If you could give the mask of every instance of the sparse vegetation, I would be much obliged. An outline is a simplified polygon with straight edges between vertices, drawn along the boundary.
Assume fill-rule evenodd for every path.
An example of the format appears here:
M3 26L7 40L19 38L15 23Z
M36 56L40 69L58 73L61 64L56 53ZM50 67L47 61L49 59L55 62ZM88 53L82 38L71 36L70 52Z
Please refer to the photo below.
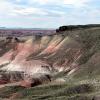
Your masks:
M69 84L55 85L50 85L50 84L46 86L40 86L27 89L24 88L24 89L21 87L7 87L0 89L0 97L5 98L12 97L15 92L20 95L19 96L18 98L18 96L13 99L25 99L30 100L28 99L34 100L32 99L37 100L47 100L52 99L52 100L56 99L58 100L62 98L67 98L64 100L69 100L74 97L74 98L81 98L82 93L83 95L91 93L95 91L95 90L92 85L87 84L77 85L73 84L67 85ZM78 96L79 94L79 97Z
M29 65L33 64L34 60L44 61L47 65L41 67L45 69L47 73L48 69L50 73L50 81L41 85L33 87L27 88L26 88L19 86L8 86L0 88L0 98L4 99L8 99L9 98L13 100L95 100L94 98L99 95L100 95L100 25L79 25L75 26L71 25L72 26L63 26L58 29L56 35L47 35L46 37L37 35L35 35L33 40L33 36L30 37L32 38L27 44L28 48L30 55L23 60L30 63L27 64ZM7 52L10 50L14 50L13 59L15 59L17 54L16 49L12 49L16 47L15 44L19 43L26 43L27 37L20 37L18 38L13 38L17 41L15 42L1 40L0 45L0 55L1 57ZM6 72L8 71L0 71L0 75L2 75L8 78L8 81L11 76L13 75L12 80L18 76L18 81L21 76L23 80L24 75L20 75L21 72L17 72L19 73L13 71L9 73ZM43 82L45 77L39 78L37 74L36 73L37 78L36 79L40 79L40 81ZM58 82L57 79L62 79L62 83ZM27 63L22 64L20 65L24 65L23 69L24 69ZM28 46L29 42L32 45ZM22 51L24 46L22 46L21 49ZM1 68L7 65L2 65ZM34 52L30 53L33 49ZM23 42L19 42L22 41L23 39ZM3 74L8 73L5 75ZM24 49L27 50L27 48ZM10 38L5 38L8 39ZM35 83L34 81L33 84Z

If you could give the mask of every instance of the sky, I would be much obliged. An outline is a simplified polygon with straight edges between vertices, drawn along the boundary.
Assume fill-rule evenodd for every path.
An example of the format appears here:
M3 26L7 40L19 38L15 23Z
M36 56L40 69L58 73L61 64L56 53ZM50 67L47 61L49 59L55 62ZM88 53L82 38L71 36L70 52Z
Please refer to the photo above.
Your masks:
M0 27L18 28L57 28L60 26L64 25L89 24L100 24L100 0L0 0Z

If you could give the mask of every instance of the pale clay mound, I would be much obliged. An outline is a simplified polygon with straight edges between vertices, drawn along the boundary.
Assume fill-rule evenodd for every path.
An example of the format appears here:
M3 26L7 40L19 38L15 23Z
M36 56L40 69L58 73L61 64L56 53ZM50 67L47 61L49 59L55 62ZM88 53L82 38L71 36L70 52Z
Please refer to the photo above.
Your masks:
M53 36L47 36L41 37L38 39L34 37L35 38L30 39L23 43L18 42L14 50L13 47L11 50L6 53L2 54L4 55L0 57L0 66L2 66L0 70L2 71L6 71L10 73L11 72L24 72L28 77L28 75L33 78L34 78L36 74L48 75L52 76L54 74L58 72L64 71L68 71L72 70L69 74L73 73L75 69L74 67L77 67L77 61L80 57L80 47L79 43L78 43L72 39L66 36L66 37L60 35L57 35ZM32 56L32 59L26 59L31 56ZM38 77L40 77L39 75ZM72 44L74 45L71 45Z

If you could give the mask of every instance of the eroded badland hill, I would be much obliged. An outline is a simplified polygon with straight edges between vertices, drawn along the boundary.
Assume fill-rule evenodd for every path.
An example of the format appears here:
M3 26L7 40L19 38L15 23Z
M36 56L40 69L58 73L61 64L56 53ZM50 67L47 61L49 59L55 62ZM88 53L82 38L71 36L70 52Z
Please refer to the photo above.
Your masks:
M0 91L0 96L2 99L21 100L63 100L100 100L100 27L84 27L77 26L81 28L72 28L66 27L60 28L57 32L52 35L35 35L30 37L24 38L11 38L1 39L0 44L0 82L1 86Z

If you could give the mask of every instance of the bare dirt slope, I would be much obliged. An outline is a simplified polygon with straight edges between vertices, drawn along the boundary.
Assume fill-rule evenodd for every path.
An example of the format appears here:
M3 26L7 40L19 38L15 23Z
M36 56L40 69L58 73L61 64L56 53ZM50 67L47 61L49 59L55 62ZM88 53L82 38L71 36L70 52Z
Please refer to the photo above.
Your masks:
M93 100L90 95L94 96L95 92L89 95L85 94L92 91L91 89L96 87L97 90L92 90L94 91L98 91L100 87L99 83L100 69L100 28L88 28L86 29L70 30L64 31L57 33L54 35L47 35L43 36L35 35L30 38L23 41L21 39L19 40L14 39L16 38L8 39L4 39L0 41L0 84L5 84L7 85L2 85L0 86L5 88L5 91L1 90L4 88L1 88L0 96L4 98L17 98L17 96L22 97L26 92L26 96L29 100L29 98L35 98L35 100L40 100L49 98L54 99L53 95L57 95L57 99L61 100L63 98L68 98L65 100ZM41 84L46 84L48 85L47 89L45 86L39 88L39 91L37 91L37 86L36 89L34 88L30 88L29 91L32 91L32 93L27 93L27 90L23 91L22 91L24 87L32 87ZM49 93L47 93L47 94L43 92L46 88ZM54 85L50 87L52 88L49 88L49 87L49 83ZM60 83L60 84L64 84L60 86L59 85L55 86L55 85ZM81 87L81 86L84 82L86 85ZM13 88L8 86L10 85L11 86L12 83ZM68 88L66 88L66 84L68 84ZM50 92L52 91L57 91L54 93ZM72 93L71 97L68 96ZM80 89L78 91L78 85ZM33 92L34 89L35 89L36 92ZM37 96L36 97L36 93L39 95ZM89 85L91 84L95 86L93 86ZM44 93L43 97L42 93ZM59 97L60 95L61 93L61 97ZM72 95L76 94L76 96ZM96 95L100 93L98 92L98 93ZM61 86L61 91L60 89ZM10 88L10 93L9 91ZM16 92L19 91L18 93ZM14 92L15 94L12 93ZM83 94L85 95L80 95Z
M16 72L17 73L22 74L23 72L22 79L33 78L38 78L37 75L38 74L40 78L41 75L48 75L51 77L60 72L66 72L68 76L69 75L80 70L82 65L86 64L90 59L90 63L93 58L91 57L97 55L96 53L100 54L99 53L100 35L100 29L98 28L92 28L94 29L89 29L70 31L66 31L59 33L55 34L57 35L43 36L34 36L27 40L23 42L17 41L13 39L14 40L2 40L0 44L1 55L0 60L0 68L1 72L3 71L8 74ZM12 75L9 75L9 78L12 77L10 80L14 81ZM3 77L3 75L0 76ZM16 77L18 76L16 75L15 75Z

